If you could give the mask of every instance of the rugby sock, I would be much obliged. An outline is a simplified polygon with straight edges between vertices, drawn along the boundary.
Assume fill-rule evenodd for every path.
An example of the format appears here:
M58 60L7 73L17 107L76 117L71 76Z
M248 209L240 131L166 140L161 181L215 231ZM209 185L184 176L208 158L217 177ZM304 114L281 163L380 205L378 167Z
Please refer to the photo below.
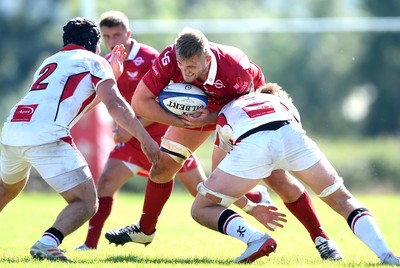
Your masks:
M370 212L365 208L360 208L351 212L347 220L348 224L355 235L371 249L379 258L384 258L382 257L391 251L387 245L381 232L374 218Z
M329 236L325 232L322 227L317 216L316 211L314 207L310 197L306 189L301 196L294 202L288 203L284 203L288 209L302 224L306 228L310 235L313 242L315 243L315 240L319 235L327 240L329 240Z
M60 245L62 242L64 238L64 235L57 229L52 227L47 230L44 233L39 241L44 244L47 245L56 247Z
M245 221L240 215L233 211L229 209L225 209L221 214L218 220L218 230L222 233L236 238L242 241L247 244L262 237L264 234L259 231L254 227Z
M161 184L153 182L148 178L145 195L142 214L139 223L141 231L146 234L152 234L155 230L158 219L164 206L168 200L173 190L174 180L169 181L171 182Z
M105 223L111 212L112 207L113 203L113 199L112 195L107 197L99 197L99 206L98 210L94 216L90 219L89 224L87 236L85 241L85 245L90 248L96 249L100 238L103 227Z
M262 198L262 195L260 191L250 191L244 195L251 201L255 203L260 203Z

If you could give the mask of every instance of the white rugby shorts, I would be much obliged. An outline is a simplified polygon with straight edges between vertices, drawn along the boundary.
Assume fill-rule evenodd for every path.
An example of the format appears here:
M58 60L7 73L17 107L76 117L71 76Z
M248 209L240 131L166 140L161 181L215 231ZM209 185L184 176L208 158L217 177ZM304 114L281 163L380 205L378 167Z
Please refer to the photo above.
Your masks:
M296 123L292 123L273 131L261 131L253 134L245 138L235 145L218 166L221 170L232 175L248 179L259 179L268 177L274 169L283 169L289 171L299 171L307 169L319 161L322 157L322 153L314 141L310 139L300 125Z
M8 184L13 184L20 181L29 175L31 167L35 168L43 179L55 190L60 193L70 189L84 182L93 179L86 161L79 151L69 143L61 140L53 143L35 146L13 146L3 145L2 148L0 164L0 175L2 180Z

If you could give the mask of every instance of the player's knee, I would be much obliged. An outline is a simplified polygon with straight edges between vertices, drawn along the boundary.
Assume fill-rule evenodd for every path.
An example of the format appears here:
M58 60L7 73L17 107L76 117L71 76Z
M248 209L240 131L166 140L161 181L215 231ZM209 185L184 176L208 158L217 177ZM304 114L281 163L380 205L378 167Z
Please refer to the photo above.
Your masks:
M160 146L160 150L166 154L181 166L182 166L187 159L192 155L192 151L190 149L183 145L174 141L169 140L164 138L161 142Z
M227 208L235 202L239 198L232 197L212 190L208 188L204 185L204 181L197 186L198 193L207 198L213 202L219 205L223 206Z
M341 177L337 177L337 181L328 186L323 190L320 192L318 196L321 198L324 198L329 196L335 193L336 191L337 193L339 189L343 188L343 190L345 190L345 187L343 183L343 179ZM346 191L342 191L345 192L347 192Z
M88 194L90 195L86 198L82 200L84 204L85 212L85 213L89 219L90 218L97 212L99 205L97 195L93 194Z
M172 180L181 167L182 166L176 163L176 162L171 160L168 156L163 156L159 161L152 166L149 172L149 176L151 180L157 183L166 183Z

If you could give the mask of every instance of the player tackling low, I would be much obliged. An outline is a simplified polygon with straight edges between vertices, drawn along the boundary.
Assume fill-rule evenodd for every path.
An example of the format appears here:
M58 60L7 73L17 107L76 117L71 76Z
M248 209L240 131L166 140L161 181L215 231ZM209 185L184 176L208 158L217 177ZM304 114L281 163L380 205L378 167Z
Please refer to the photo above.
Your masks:
M261 87L258 91L266 93L254 93L242 96L225 105L220 112L218 117L217 134L215 144L228 153L205 182L199 185L199 192L192 206L192 216L197 222L206 227L238 239L247 244L247 248L243 254L237 258L234 262L252 262L261 257L267 256L276 249L276 242L272 237L260 231L249 223L238 214L229 208L230 204L259 182L261 178L268 177L275 169L282 169L290 171L298 178L306 184L326 203L346 220L353 233L376 254L382 264L400 266L400 258L396 257L388 246L374 218L369 210L347 190L342 179L331 164L318 147L306 134L302 127L299 113L288 97L285 91L281 90L273 91ZM251 214L257 218L264 217L264 224L268 227L273 215L257 215L255 211ZM252 160L248 161L250 155Z

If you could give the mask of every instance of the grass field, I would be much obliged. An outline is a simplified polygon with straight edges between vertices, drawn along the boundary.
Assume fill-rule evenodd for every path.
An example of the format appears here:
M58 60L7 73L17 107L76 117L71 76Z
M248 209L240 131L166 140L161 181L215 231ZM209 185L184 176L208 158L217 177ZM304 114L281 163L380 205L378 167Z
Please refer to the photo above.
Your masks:
M25 192L6 207L0 215L0 267L111 267L115 268L120 267L247 267L247 265L232 264L232 260L244 251L245 245L238 240L204 228L192 220L189 213L192 199L187 193L174 192L159 220L157 234L152 244L146 247L131 243L119 248L108 244L105 238L101 238L99 251L82 252L72 251L74 247L83 243L86 233L87 224L65 239L60 248L67 250L66 255L76 263L65 263L32 260L29 253L30 247L53 222L58 211L65 205L62 199L53 193L39 193ZM288 222L284 229L278 229L272 234L278 243L277 252L272 254L267 258L262 258L253 263L251 267L381 267L378 260L372 252L354 236L343 219L332 211L321 200L313 199L325 229L341 248L344 258L342 262L329 262L321 260L305 229L290 215L279 200L274 195L273 198L282 211L288 215ZM400 219L397 214L399 210L400 196L384 196L358 196L369 208L375 216L388 243L395 253L400 254ZM136 222L140 217L143 195L122 193L116 199L114 209L104 230ZM258 227L263 228L246 214L244 215Z

